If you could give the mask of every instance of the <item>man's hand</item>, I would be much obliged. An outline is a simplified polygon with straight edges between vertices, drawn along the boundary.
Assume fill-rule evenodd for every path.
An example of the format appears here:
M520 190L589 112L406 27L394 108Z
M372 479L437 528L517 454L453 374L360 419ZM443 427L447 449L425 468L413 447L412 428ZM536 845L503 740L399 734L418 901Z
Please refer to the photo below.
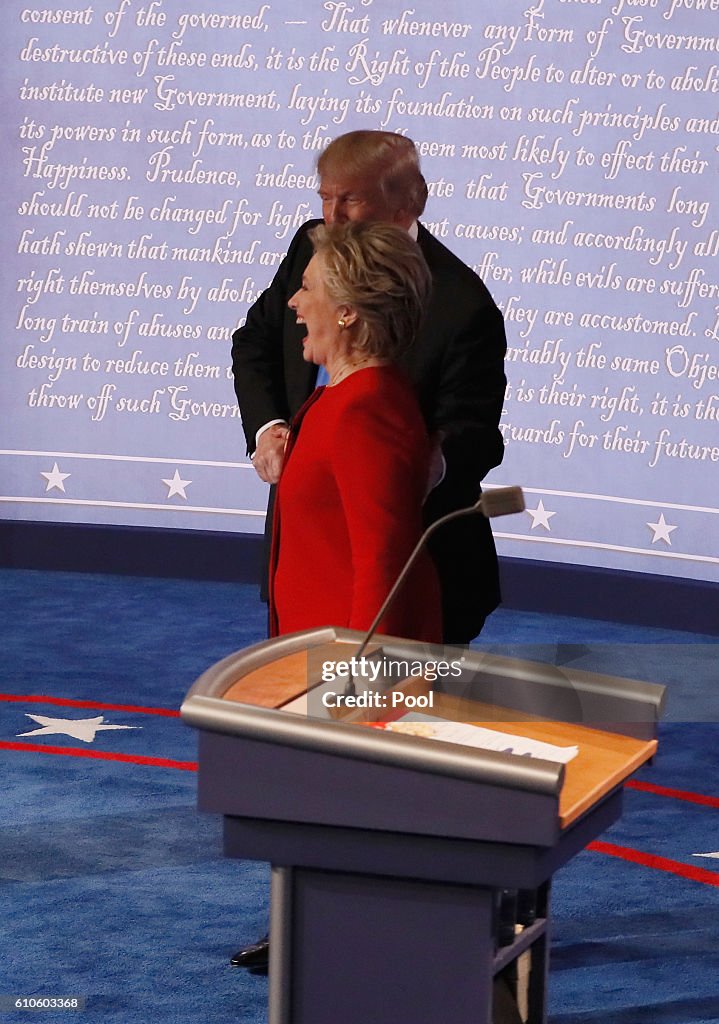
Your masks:
M428 470L428 478L424 498L425 500L432 491L444 478L446 471L446 464L441 446L442 434L434 434L430 440L431 444L429 465Z
M253 465L260 478L268 484L276 484L279 479L284 460L285 444L290 428L285 424L275 424L262 432L259 438L253 459Z

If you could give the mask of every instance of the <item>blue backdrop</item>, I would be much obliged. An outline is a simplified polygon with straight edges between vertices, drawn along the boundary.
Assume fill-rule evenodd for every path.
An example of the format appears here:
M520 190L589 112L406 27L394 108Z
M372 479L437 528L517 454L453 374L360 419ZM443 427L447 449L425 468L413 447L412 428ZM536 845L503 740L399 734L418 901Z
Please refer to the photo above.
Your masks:
M356 127L383 128L408 134L418 142L431 194L424 222L483 277L507 317L509 389L502 424L507 454L489 484L522 483L528 498L528 513L502 522L497 535L502 555L717 581L719 572L716 538L719 399L719 231L715 210L719 134L719 38L715 5L673 0L572 2L555 0L510 0L503 4L404 2L277 2L103 0L89 7L37 8L9 0L4 18L2 215L5 227L2 290L0 513L7 519L259 533L267 495L248 463L229 370L230 335L274 272L296 227L319 210L313 161L332 136Z

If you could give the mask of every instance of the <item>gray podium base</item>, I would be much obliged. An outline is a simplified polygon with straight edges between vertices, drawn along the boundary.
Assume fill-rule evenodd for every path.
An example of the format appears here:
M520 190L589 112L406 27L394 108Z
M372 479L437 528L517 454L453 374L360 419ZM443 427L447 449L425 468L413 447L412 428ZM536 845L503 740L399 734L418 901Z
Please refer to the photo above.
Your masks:
M621 815L622 793L618 789L562 834L556 845L548 848L496 843L453 841L442 838L224 816L225 855L270 861L272 866L268 1024L520 1024L504 982L520 954L528 952L532 960L527 993L527 1024L546 1024L546 990L549 954L549 891L552 874ZM541 891L540 919L521 934L512 945L495 950L494 891L499 888L529 888Z
M510 959L508 948L495 957L492 889L299 868L272 868L272 895L269 1024L418 1024L522 1024L516 1004L503 977L496 975L502 957ZM544 1023L544 989L547 951L543 920L534 929L529 1020L534 1024Z

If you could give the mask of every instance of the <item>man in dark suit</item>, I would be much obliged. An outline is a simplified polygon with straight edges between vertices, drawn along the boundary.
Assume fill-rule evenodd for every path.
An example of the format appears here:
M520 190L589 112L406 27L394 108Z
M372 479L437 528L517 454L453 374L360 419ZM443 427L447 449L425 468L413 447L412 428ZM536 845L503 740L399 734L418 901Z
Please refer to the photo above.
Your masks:
M498 427L505 391L504 359L506 344L502 316L481 279L417 222L426 204L427 191L414 142L401 135L378 131L354 131L335 139L318 159L323 218L327 223L349 220L382 220L404 228L417 239L432 274L433 293L421 333L404 358L404 365L415 386L428 429L435 442L435 454L425 507L426 526L450 511L473 504L479 496L481 479L503 459L503 443ZM288 421L315 387L317 368L303 360L301 340L305 332L286 303L301 285L302 275L313 253L307 233L316 222L311 221L298 230L274 279L248 312L246 323L234 333L232 351L235 386L250 454L259 477L272 485L279 479ZM499 601L498 566L489 522L479 516L460 519L439 529L429 544L440 576L445 644L470 643Z
M323 219L328 223L351 220L384 221L402 227L417 239L432 274L432 295L421 332L403 361L416 390L435 451L424 509L426 526L447 513L476 503L482 478L503 459L503 442L498 428L505 392L504 360L506 343L502 316L481 279L418 223L429 194L414 143L402 135L380 131L355 131L336 138L318 158ZM301 340L305 332L286 302L301 286L303 273L313 254L308 232L318 221L310 221L298 230L273 281L249 310L246 323L233 333L233 373L248 449L259 477L274 485L280 474L289 421L317 384L317 367L303 360ZM437 530L429 545L439 573L442 596L444 643L467 644L480 632L486 616L499 604L498 564L489 522L481 516L463 517ZM268 957L268 937L235 953L231 964L265 971Z

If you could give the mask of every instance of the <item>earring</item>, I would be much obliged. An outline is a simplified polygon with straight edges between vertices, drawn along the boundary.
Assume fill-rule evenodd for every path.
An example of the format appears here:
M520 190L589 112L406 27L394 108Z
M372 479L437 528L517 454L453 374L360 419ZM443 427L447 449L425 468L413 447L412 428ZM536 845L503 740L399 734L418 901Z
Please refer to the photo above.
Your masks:
M338 325L341 329L345 328L346 324L346 322L344 318L340 318L338 321Z

